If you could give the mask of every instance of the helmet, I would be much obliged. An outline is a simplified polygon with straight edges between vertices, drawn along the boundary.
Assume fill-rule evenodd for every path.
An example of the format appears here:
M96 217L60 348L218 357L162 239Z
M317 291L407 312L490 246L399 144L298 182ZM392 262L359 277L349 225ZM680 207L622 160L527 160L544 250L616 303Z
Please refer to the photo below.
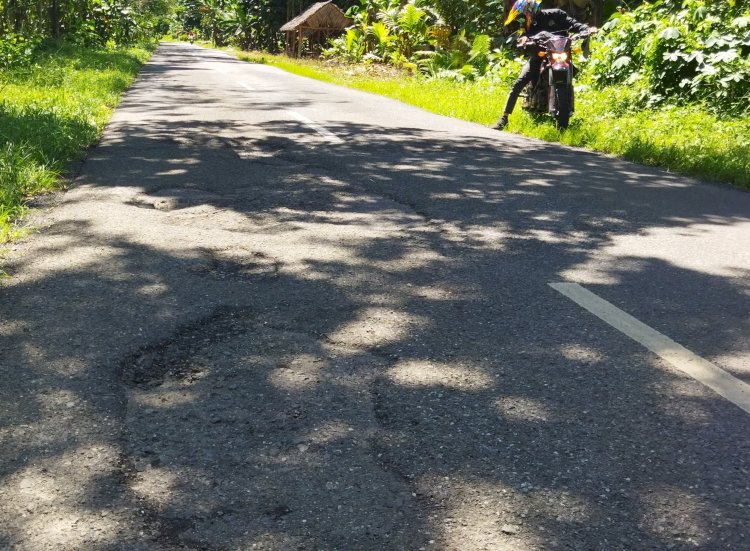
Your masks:
M541 0L516 0L511 8L504 25L508 25L517 19L522 14L525 18L527 31L531 27L534 17L539 11L541 7Z

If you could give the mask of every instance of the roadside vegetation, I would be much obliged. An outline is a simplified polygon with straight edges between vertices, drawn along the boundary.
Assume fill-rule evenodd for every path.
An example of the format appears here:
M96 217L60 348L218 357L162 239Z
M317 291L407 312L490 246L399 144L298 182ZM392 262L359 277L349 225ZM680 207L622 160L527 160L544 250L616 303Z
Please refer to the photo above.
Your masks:
M85 149L97 140L121 94L129 85L155 46L155 39L168 29L167 4L152 0L135 4L124 0L59 2L53 0L0 0L0 244L20 235L19 225L27 209L27 198L60 187L70 162L82 156Z
M141 47L120 48L112 50L90 48L61 43L52 43L36 52L31 63L1 71L2 87L0 93L0 242L15 237L14 223L20 219L25 211L28 196L55 189L61 184L60 175L64 173L70 161L82 155L83 150L96 141L123 91L128 87L140 67L150 55L149 50Z

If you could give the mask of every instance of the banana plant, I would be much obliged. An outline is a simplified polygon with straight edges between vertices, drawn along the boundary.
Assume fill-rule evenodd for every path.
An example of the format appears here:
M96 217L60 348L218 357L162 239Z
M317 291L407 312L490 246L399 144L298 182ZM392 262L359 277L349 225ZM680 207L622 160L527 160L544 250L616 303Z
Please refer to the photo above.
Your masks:
M220 24L222 32L231 37L241 49L249 49L252 42L253 28L257 18L251 7L243 0L228 2Z
M227 18L224 9L225 0L202 0L199 10L203 15L203 25L210 29L211 40L216 45L223 45L224 37L221 28L222 22Z

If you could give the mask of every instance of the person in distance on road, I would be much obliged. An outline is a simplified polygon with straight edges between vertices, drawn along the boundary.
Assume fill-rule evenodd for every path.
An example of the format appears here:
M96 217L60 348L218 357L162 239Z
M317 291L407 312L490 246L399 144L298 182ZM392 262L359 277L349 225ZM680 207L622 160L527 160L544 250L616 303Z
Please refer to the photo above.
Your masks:
M522 17L521 35L517 43L518 47L523 49L530 38L543 31L552 33L567 32L582 33L586 32L593 34L598 29L585 25L570 17L565 11L558 9L541 9L541 0L516 0L511 9L505 22L506 26ZM513 84L506 102L503 114L493 128L499 130L504 129L508 122L508 117L513 111L519 95L525 86L540 74L542 60L539 56L531 55L522 70L519 76Z

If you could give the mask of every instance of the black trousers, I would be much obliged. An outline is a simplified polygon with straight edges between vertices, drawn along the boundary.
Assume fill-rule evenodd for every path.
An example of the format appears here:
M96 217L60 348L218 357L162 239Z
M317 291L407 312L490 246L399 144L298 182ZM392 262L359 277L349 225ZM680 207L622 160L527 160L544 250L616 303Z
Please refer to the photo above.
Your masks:
M513 84L507 99L503 113L505 115L510 115L514 109L518 98L524 87L538 77L541 69L542 59L538 56L532 56L524 66L519 76Z

